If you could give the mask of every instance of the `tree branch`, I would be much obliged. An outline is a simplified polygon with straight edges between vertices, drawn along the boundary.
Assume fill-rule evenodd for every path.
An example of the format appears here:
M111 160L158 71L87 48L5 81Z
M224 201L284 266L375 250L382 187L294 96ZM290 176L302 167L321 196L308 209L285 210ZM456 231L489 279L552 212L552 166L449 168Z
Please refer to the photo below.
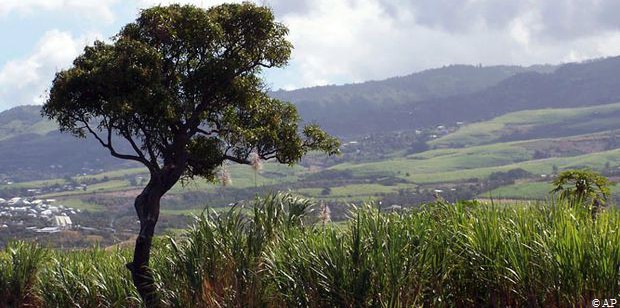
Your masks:
M134 115L134 121L138 126L144 136L143 143L150 157L150 162L155 165L157 165L157 159L158 157L155 152L152 146L152 137L151 135L140 120L136 117Z
M206 136L210 136L215 133L218 133L219 135L219 131L216 129L214 129L210 131L206 131L200 128L196 128L195 131L198 133L200 133Z
M133 155L123 154L118 153L112 145L112 128L108 125L107 129L108 133L107 139L107 143L93 130L87 122L81 121L86 129L94 136L96 140L98 140L101 145L109 150L111 155L115 157L120 159L131 160L139 162L143 164L150 170L154 169L145 158Z
M249 160L240 158L238 157L228 155L224 155L224 159L232 161L239 164L244 164L248 165L252 163Z

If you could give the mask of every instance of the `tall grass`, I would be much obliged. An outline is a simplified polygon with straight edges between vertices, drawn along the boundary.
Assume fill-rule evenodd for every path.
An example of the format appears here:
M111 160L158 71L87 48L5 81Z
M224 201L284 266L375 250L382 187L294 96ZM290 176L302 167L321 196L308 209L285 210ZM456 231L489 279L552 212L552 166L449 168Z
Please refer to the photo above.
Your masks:
M37 275L40 269L40 265L45 261L46 255L45 250L32 243L17 242L13 242L8 244L0 254L0 307L10 307L35 306L40 303L36 295Z
M370 205L352 210L350 219L344 223L323 225L316 217L314 202L284 194L277 194L258 199L249 204L232 207L227 213L207 213L197 218L195 223L182 238L159 239L156 243L152 264L164 306L179 307L280 307L285 306L302 307L507 306L553 307L586 306L594 298L620 297L620 233L617 227L620 220L620 211L610 208L593 219L587 209L568 205L561 202L535 205L486 205L470 202L429 204L417 210L385 214ZM124 266L130 250L64 252L40 250L34 245L21 243L0 253L3 268L23 268L1 272L2 291L11 283L15 283L1 307L20 302L44 303L49 306L120 307L141 305ZM30 251L41 251L38 258Z
M51 261L45 265L45 269L41 272L40 293L40 298L50 306L57 307L139 307L141 302L135 288L133 286L129 271L124 266L131 258L129 250L117 249L113 251L106 251L98 247L89 250L64 252L58 251L52 253Z
M271 246L266 258L269 280L273 282L279 297L290 306L377 306L394 307L415 305L450 306L478 306L482 305L513 306L562 306L585 305L593 298L610 298L619 296L620 235L616 227L620 217L616 210L607 211L593 221L588 210L563 205L499 207L464 202L456 204L442 203L431 205L420 211L402 214L382 214L370 207L357 211L344 229L331 228L324 231L317 229L284 239L277 245Z
M282 236L286 236L288 230L302 228L309 222L307 216L313 209L314 204L309 200L286 194L273 194L262 198L258 198L251 204L234 206L227 213L221 214L214 212L204 214L196 218L196 222L187 232L185 238L179 243L171 239L166 248L165 257L158 262L162 281L174 281L174 284L163 284L162 289L168 290L165 296L169 305L178 307L199 306L265 306L270 302L268 285L262 280L263 262L262 255L267 246L276 244Z

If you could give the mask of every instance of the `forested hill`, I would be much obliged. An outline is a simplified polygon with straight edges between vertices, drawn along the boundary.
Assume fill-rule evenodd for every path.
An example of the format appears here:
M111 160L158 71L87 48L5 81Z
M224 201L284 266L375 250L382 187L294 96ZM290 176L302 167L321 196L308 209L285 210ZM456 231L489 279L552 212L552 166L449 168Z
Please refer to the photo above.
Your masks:
M348 85L315 87L290 91L278 91L270 93L275 97L291 101L297 105L303 119L309 122L317 122L330 133L340 137L379 134L444 125L453 127L456 122L470 123L475 121L486 120L510 112L524 110L588 106L620 102L620 57L616 57L558 66L541 65L528 67L508 66L493 66L489 67L456 65L426 71L406 76ZM55 124L40 117L40 106L22 106L0 112L0 177L9 174L13 180L28 180L43 177L55 177L99 170L122 168L121 161L113 159L90 138L82 140L58 132ZM558 136L567 136L572 133L556 132ZM615 117L607 120L616 122Z
M41 106L19 106L0 113L0 180L7 178L16 181L51 178L77 174L85 172L92 173L102 170L115 169L133 165L126 162L113 158L92 138L82 139L76 138L68 134L63 134L58 131L56 124L42 117L40 112Z
M318 87L289 91L279 91L272 93L276 97L292 101L296 104L305 120L317 122L330 132L341 136L405 130L436 125L485 120L508 112L531 109L586 106L610 103L620 101L620 56L558 66L538 66L526 67L502 66L482 67L457 65L423 72L407 76L350 85Z
M493 66L487 67L467 65L452 65L441 68L428 70L406 76L390 78L385 80L335 86L336 85L306 88L290 91L277 91L272 93L273 96L296 104L304 120L311 122L318 122L328 130L338 135L347 135L396 129L400 129L401 125L385 119L387 114L392 114L397 109L406 108L416 103L433 99L470 94L486 89L516 74L528 72L537 72L544 73L553 71L556 66L546 65L538 65L529 67L511 66Z
M399 110L394 115L397 123L407 123L407 118L401 115L411 111L413 115L409 120L409 125L402 125L401 129L407 128L411 125L425 126L460 121L470 122L484 120L510 112L535 109L554 108L580 107L614 103L620 101L620 57L616 57L580 63L573 63L560 66L554 72L548 73L530 72L520 73L506 79L493 86L475 93L431 100L410 104Z

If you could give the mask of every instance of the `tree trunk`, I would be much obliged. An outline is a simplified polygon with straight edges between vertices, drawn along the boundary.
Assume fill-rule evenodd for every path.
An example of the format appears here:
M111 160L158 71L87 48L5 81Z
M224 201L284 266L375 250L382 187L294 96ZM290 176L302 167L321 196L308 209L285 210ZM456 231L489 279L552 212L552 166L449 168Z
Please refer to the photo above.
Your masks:
M185 148L188 141L188 136L180 134L175 136L173 143L175 147L164 155L164 164L162 168L157 171L151 170L149 182L141 193L136 198L134 205L140 224L140 231L135 244L133 261L126 265L131 272L133 282L146 307L158 307L160 302L152 271L149 267L150 252L155 228L159 217L161 197L177 183L187 166L188 154Z
M131 272L133 282L139 294L147 307L157 307L159 302L152 272L149 267L149 262L152 240L154 234L154 230L160 213L160 199L167 190L160 176L152 174L149 182L142 192L137 197L134 204L140 223L140 231L136 240L133 261L126 265Z

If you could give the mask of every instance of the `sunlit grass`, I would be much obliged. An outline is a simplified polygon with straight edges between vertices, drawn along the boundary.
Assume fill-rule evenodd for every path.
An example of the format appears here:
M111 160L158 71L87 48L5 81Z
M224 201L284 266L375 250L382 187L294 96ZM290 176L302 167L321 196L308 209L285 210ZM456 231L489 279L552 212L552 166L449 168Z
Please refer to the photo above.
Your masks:
M353 307L366 306L391 307L418 306L525 306L544 307L586 306L594 298L612 298L620 295L620 233L617 229L620 211L608 208L593 219L589 211L580 206L572 207L560 202L500 205L471 202L427 204L420 209L395 213L382 213L370 204L352 211L348 221L337 225L318 221L315 202L285 194L268 196L223 212L210 212L197 218L194 225L185 232L177 230L172 237L159 238L155 243L152 264L163 304L174 307L205 306L267 306ZM140 303L124 265L130 259L131 249L95 249L67 252L42 249L34 245L17 243L0 252L0 290L9 290L0 306L18 303L55 307L77 306L86 307L138 307Z
M493 143L510 134L517 129L526 130L537 126L558 125L574 129L579 128L584 131L588 131L593 132L618 128L618 122L611 119L605 119L606 114L612 115L620 110L620 103L576 108L562 108L519 111L503 115L487 121L466 125L455 132L430 142L431 145L439 146L444 145L473 145Z

